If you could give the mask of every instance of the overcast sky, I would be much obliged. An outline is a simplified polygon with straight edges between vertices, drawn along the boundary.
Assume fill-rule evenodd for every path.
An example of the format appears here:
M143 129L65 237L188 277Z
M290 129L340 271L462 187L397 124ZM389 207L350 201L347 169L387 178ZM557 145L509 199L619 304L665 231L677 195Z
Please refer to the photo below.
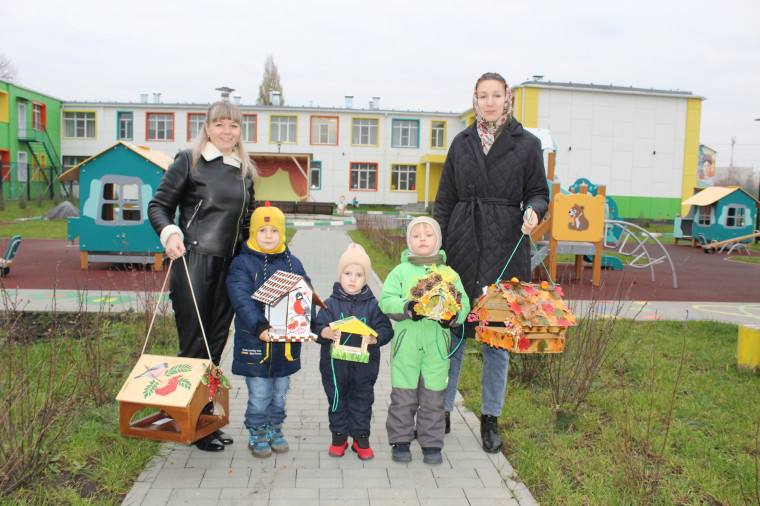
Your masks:
M485 71L499 71L510 84L518 84L539 73L545 80L684 90L706 98L702 105L701 142L718 151L717 167L730 165L731 138L735 136L734 165L760 167L760 116L760 0L670 0L626 2L579 0L500 1L496 0L386 0L378 3L358 0L239 1L215 2L207 0L135 0L118 2L82 0L5 0L1 10L0 51L18 67L19 84L64 100L139 101L140 93L162 92L162 101L208 103L218 98L217 86L232 86L245 104L255 104L267 54L272 54L280 72L285 104L342 107L345 95L354 95L354 106L365 107L373 96L380 96L382 109L460 111L468 109L475 79Z

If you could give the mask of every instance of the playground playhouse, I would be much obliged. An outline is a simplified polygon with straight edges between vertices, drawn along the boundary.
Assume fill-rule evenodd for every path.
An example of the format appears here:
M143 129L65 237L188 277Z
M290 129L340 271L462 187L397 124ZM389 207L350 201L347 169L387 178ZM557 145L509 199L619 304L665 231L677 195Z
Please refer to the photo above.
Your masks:
M78 179L80 183L80 218L68 218L68 240L73 241L78 235L81 254L81 268L86 270L91 262L132 263L154 263L155 270L160 270L163 257L163 249L147 218L147 206L164 173L173 159L166 154L120 141L111 147L73 167L59 176L59 181L74 181Z
M677 218L674 224L674 238L679 239L692 239L693 246L699 243L704 245L715 242L750 242L754 233L754 224L758 206L760 202L739 187L721 187L716 186L705 188L695 188L696 193L681 203L685 206L692 206L685 218Z

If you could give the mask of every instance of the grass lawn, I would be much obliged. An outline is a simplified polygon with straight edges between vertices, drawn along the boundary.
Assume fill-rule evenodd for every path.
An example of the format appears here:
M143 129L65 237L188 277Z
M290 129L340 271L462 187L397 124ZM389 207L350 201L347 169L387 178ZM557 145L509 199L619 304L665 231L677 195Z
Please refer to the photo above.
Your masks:
M18 201L6 201L4 205L5 209L0 211L0 222L13 223L6 225L0 225L0 238L10 238L16 235L20 235L24 238L41 239L67 239L67 220L44 220L38 219L57 204L52 201L42 201L42 208L37 201L33 200L25 203L25 208L20 208Z
M758 442L760 376L737 371L737 326L709 321L675 322L634 322L628 332L622 331L627 321L621 320L609 339L620 342L618 352L603 363L590 394L576 411L552 405L545 356L523 357L512 355L505 407L499 421L507 458L540 504L584 505L600 504L758 504L756 470L760 446ZM482 344L469 339L459 387L468 408L478 415L481 405ZM381 280L399 260L388 258L358 231L350 233L352 239L365 247ZM565 354L556 358L564 361L574 352L571 329Z

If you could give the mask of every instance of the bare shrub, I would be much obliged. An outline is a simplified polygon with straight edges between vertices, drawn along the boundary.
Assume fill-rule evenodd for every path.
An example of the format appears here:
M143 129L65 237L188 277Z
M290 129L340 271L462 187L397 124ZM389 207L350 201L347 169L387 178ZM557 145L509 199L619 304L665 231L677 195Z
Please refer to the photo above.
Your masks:
M405 230L400 229L401 226L396 218L385 215L363 214L356 214L356 226L361 232L390 258L394 260L399 259L401 254L407 247Z

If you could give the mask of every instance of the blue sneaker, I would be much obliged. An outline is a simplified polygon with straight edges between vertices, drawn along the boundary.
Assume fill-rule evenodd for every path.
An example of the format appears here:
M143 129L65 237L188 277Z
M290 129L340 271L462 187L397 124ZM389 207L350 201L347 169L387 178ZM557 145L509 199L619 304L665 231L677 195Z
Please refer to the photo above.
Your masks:
M423 448L423 463L431 465L440 465L443 461L442 457L441 450L436 448Z
M258 427L249 428L249 444L248 446L254 457L263 458L271 456L272 452L268 435L268 425L263 425Z
M412 461L412 457L409 444L393 444L392 447L392 460L396 462L401 462L403 463Z
M272 451L276 453L283 453L289 451L289 446L283 435L282 430L282 423L278 424L274 424L269 426L269 430L267 434L269 441L270 446Z

